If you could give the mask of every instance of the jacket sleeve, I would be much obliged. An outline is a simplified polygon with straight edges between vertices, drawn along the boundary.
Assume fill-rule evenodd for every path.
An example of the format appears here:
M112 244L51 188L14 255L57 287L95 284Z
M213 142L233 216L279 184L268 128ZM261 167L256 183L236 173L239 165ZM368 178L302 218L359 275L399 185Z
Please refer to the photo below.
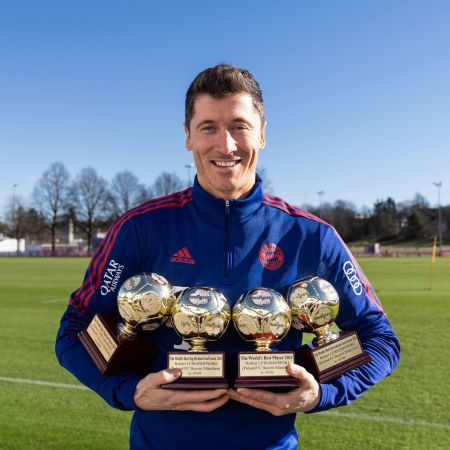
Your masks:
M354 331L358 332L363 348L372 356L372 361L337 378L327 383L321 384L322 397L320 403L312 412L317 412L349 404L360 396L372 386L393 372L399 363L400 355L400 349L399 342L392 328L372 287L352 255L334 229L324 225L321 229L321 259L319 267L319 275L331 283L338 292L340 300L339 311L335 323L343 330Z
M60 364L73 374L79 381L99 394L107 403L116 408L124 410L130 410L135 408L133 397L136 385L140 378L137 374L131 372L117 375L103 375L97 368L84 348L78 337L78 333L87 327L96 313L111 314L117 311L116 300L118 291L122 283L129 277L139 272L140 260L139 244L132 220L127 220L126 214L112 225L95 254L91 260L80 288L71 295L68 307L62 318L56 341L56 354Z

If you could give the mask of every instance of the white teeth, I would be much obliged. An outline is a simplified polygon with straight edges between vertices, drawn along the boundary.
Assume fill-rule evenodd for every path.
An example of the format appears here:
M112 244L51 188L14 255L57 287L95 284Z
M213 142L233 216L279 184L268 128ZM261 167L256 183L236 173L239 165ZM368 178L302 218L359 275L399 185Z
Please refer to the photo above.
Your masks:
M238 163L240 161L214 161L214 164L220 167L232 167Z

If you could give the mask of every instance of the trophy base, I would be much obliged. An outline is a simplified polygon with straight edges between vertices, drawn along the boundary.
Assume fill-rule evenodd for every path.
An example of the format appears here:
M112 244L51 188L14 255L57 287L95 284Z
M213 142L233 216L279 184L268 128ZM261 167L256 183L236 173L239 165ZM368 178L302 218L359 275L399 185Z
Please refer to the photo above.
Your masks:
M318 382L325 383L334 379L343 374L371 361L370 355L364 351L356 331L350 332L340 332L338 338L319 347L310 347L308 344L303 346L295 352L295 357L296 363L302 366L312 374Z
M290 376L270 377L254 377L239 377L235 380L234 387L237 388L253 388L264 389L269 390L273 392L287 392L294 389L299 388L301 381Z
M151 341L144 339L126 340L122 340L117 337L117 326L121 319L119 316L104 316L97 314L87 328L79 333L78 336L81 342L97 367L104 374L116 374L126 372L136 372L142 375L148 374L151 370L151 364L156 350Z
M234 384L234 388L257 388L270 390L276 392L285 392L299 387L301 381L287 374L287 365L294 362L294 352L283 352L258 351L254 352L239 352L239 375Z
M160 386L164 389L191 390L199 390L222 389L226 389L229 387L226 378L217 379L211 378L191 378L187 377L185 378L181 377L174 382L166 384Z
M211 389L228 388L228 383L224 376L224 352L169 352L168 357L168 363L167 367L170 369L176 368L182 370L182 375L174 382L160 386L165 389L179 389L194 390Z

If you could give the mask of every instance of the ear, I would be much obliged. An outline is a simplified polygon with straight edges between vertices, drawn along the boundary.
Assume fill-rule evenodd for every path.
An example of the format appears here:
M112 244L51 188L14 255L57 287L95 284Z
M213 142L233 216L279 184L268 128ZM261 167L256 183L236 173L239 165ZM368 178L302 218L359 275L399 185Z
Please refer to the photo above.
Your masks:
M265 131L267 123L268 122L264 122L264 123L261 128L260 148L260 150L263 150L265 146Z
M183 127L185 132L186 138L185 144L186 148L188 151L192 151L192 144L190 138L190 132L185 123L184 122Z

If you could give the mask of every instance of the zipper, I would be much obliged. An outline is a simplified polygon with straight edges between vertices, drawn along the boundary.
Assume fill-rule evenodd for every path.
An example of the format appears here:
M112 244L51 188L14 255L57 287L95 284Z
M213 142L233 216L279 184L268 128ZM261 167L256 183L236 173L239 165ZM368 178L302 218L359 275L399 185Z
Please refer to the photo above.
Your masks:
M228 277L231 266L231 256L229 238L229 222L230 204L230 200L225 200L225 256L224 254L225 260L225 269L224 273L225 277Z

